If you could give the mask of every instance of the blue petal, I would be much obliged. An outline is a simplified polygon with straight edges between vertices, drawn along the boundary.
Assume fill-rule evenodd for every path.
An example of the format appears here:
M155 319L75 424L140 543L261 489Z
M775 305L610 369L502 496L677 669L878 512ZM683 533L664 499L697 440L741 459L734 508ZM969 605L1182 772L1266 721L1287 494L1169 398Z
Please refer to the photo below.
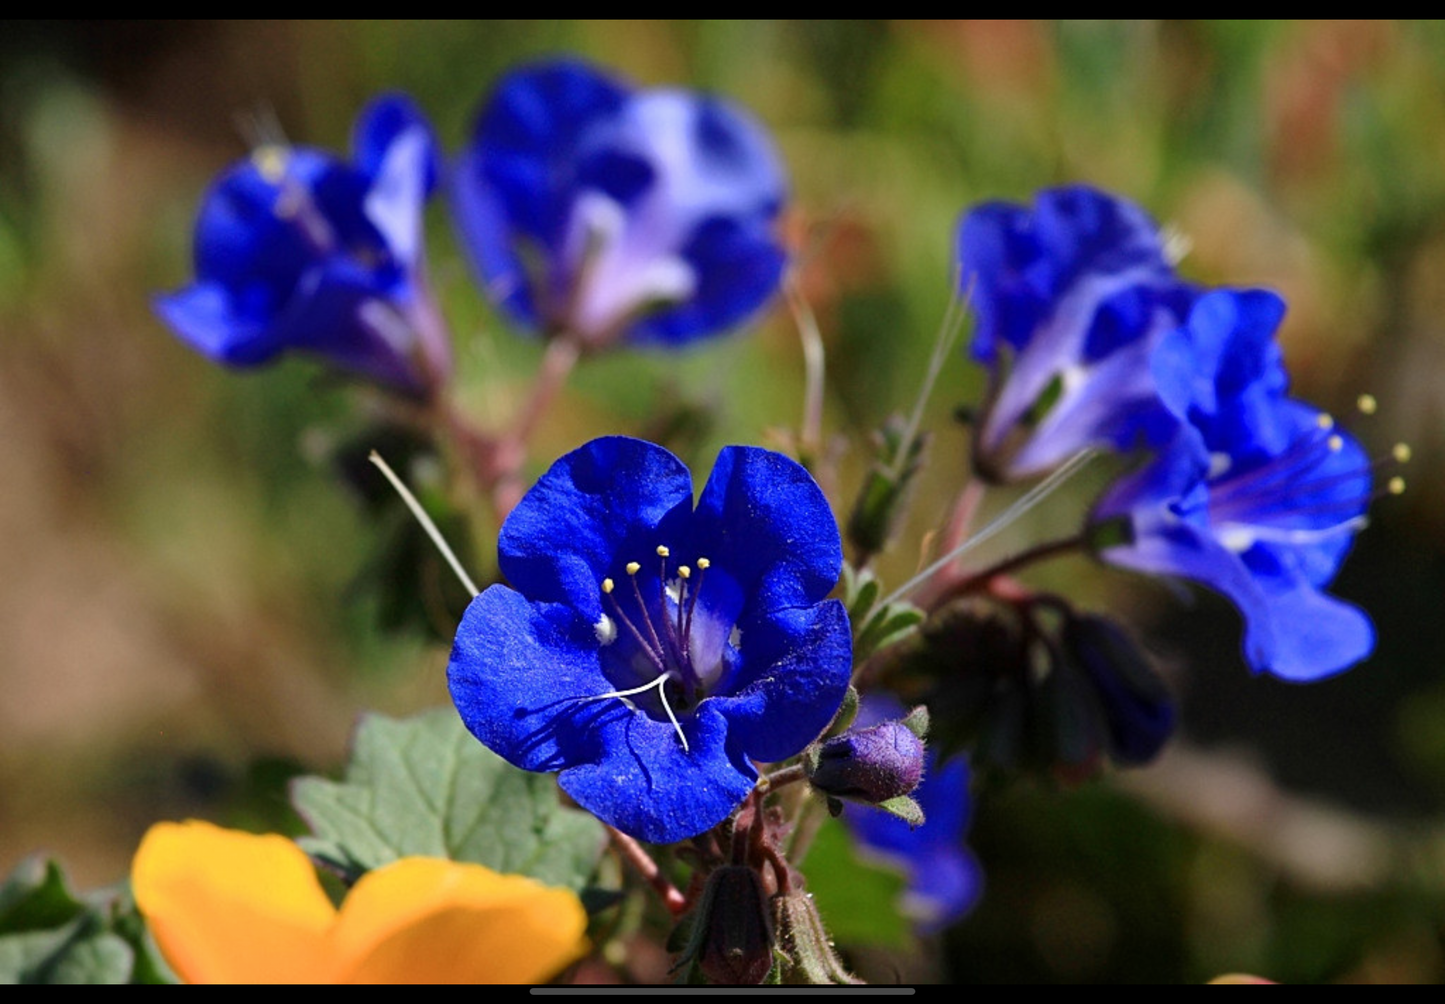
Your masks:
M500 568L514 586L534 601L570 603L591 619L601 612L601 579L621 575L620 565L630 560L651 561L659 543L680 544L680 539L669 541L665 518L676 510L680 519L691 509L692 489L689 471L673 454L651 443L625 437L610 437L595 440L559 459L525 495L504 523L498 543Z
M386 162L394 143L409 133L421 131L423 156L420 161L421 193L424 198L433 191L439 179L441 164L440 148L430 124L415 102L404 94L384 94L372 100L359 114L352 136L353 161L357 169L375 180L386 170Z
M812 604L829 594L841 573L842 555L836 520L821 489L802 466L781 454L755 447L735 446L722 449L699 499L693 525L693 544L697 553L717 560L725 557L728 572L750 598L750 607L762 612Z
M155 297L154 309L190 345L215 361L231 366L254 366L271 360L283 348L262 326L233 314L233 299L225 288L214 282L199 282L176 293Z
M595 762L576 763L561 773L559 783L578 803L623 832L652 843L672 843L696 835L722 822L748 796L758 777L753 765L728 742L728 722L705 701L684 724L690 748L684 749L670 723L660 722L638 713L613 715L599 720L598 733L604 756Z
M436 185L441 154L430 126L410 99L397 94L373 100L359 119L354 140L356 167L370 181L363 201L365 214L381 235L391 255L409 271L418 268L422 253L422 214L426 198Z
M777 289L788 258L768 228L761 226L748 227L738 220L715 216L701 223L681 252L699 281L695 293L679 306L648 315L633 327L631 337L639 343L684 344L703 334L721 331L740 323L763 305Z
M1369 656L1374 648L1375 636L1373 626L1367 615L1355 606L1329 596L1300 579L1287 589L1268 589L1266 614L1272 621L1271 644L1257 643L1257 648L1247 648L1247 654L1254 668L1293 682L1310 682L1343 671Z
M523 68L507 75L499 84L476 125L470 149L475 153L470 166L482 174L469 173L458 179L461 186L497 186L509 225L553 248L559 242L569 211L577 146L587 132L608 121L621 107L628 93L623 86L580 62L562 61Z
M520 769L562 772L558 781L586 809L622 831L650 842L667 843L690 837L721 822L748 795L758 775L746 757L730 750L727 721L707 702L680 721L689 744L685 749L671 722L653 718L622 699L602 696L619 689L603 674L595 628L565 604L534 603L504 586L492 586L472 601L460 625L448 669L448 688L465 724L480 741Z
M1053 313L1057 301L1086 274L1116 274L1139 269L1145 275L1164 279L1169 273L1156 227L1142 210L1128 202L1082 185L1039 192L1033 210L1003 203L988 203L971 210L960 223L956 242L963 290L972 290L972 302L978 318L973 344L974 358L990 363L1004 345L1020 351Z
M851 676L851 633L845 607L834 599L808 607L785 609L751 617L746 612L739 624L743 669L730 688L730 696L710 698L704 706L715 706L729 723L729 746L758 761L780 761L801 751L828 726L841 704Z
M595 629L573 609L563 604L533 603L507 587L493 585L472 600L459 626L448 668L448 688L463 720L480 741L515 765L528 770L551 771L581 760L595 760L605 754L593 723L626 707L618 700L583 700L616 689L602 672Z

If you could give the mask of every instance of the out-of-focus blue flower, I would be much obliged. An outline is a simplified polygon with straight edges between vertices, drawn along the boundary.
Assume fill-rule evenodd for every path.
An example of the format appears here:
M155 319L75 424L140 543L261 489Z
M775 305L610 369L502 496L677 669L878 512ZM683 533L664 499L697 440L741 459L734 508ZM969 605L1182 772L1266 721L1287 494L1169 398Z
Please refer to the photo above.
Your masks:
M978 317L970 352L990 370L990 390L976 428L975 466L989 477L1008 481L1046 471L1085 447L1131 448L1141 442L1158 443L1173 425L1158 403L1147 362L1156 343L1184 319L1197 292L1176 280L1157 227L1138 206L1086 186L1041 191L1032 207L990 202L967 212L958 227L957 250L962 286Z
M241 368L263 364L290 348L321 357L337 367L410 394L426 395L446 379L450 366L449 348L423 280L422 209L437 175L438 153L432 130L409 99L393 95L377 99L357 118L352 164L317 149L267 144L227 170L205 194L194 237L195 282L180 291L156 298L155 310L190 345L220 363Z
M961 756L940 763L930 752L925 775L912 794L924 812L924 823L916 828L901 819L870 806L846 804L843 817L866 852L903 871L909 880L902 908L924 931L939 931L961 918L972 908L982 891L983 877L979 864L963 843L971 812L968 766ZM859 712L859 724L870 725L901 714L903 709L890 699L874 695L865 700Z
M754 311L776 290L785 257L772 229L787 189L780 161L763 129L741 110L716 98L675 90L638 91L579 62L556 61L519 69L502 80L478 118L472 139L461 156L454 181L455 216L465 244L489 292L517 319L550 335L565 333L591 350L621 341L676 346L736 325Z
M1182 576L1210 586L1233 601L1245 618L1244 649L1251 667L1291 681L1311 681L1347 668L1373 651L1374 633L1368 617L1359 608L1324 594L1362 523L1372 490L1371 465L1359 444L1319 410L1285 395L1287 381L1274 335L1286 307L1270 292L1217 290L1200 297L1184 326L1161 341L1150 365L1163 402L1180 423L1175 439L1159 456L1112 488L1096 508L1095 519L1127 518L1133 541L1101 551L1104 560L1147 572Z
M694 509L690 472L674 455L650 443L618 437L597 439L558 460L512 511L499 534L499 566L514 588L494 585L475 598L460 624L448 671L451 694L466 725L482 742L520 768L560 772L560 785L581 805L627 834L660 844L690 837L720 823L746 797L758 777L752 761L774 762L798 753L826 727L840 706L850 675L852 637L842 603L825 599L841 572L841 546L835 521L818 486L800 465L776 453L746 446L723 449Z

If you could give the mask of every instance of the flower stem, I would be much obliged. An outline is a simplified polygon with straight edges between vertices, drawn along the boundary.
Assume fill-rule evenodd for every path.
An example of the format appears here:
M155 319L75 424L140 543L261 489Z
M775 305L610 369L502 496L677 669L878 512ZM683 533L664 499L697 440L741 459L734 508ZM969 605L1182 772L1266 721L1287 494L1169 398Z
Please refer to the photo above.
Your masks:
M936 610L950 600L986 588L993 580L1033 564L1061 555L1086 549L1087 535L1081 534L1040 544L1014 555L976 573L970 575L946 589L929 604L930 608Z
M661 871L655 860L647 854L636 840L611 826L604 824L611 840L621 857L657 892L673 917L679 916L687 910L686 898Z
M803 765L799 763L777 770L766 776L769 792L805 779L806 775Z
M521 498L522 486L519 475L527 454L527 446L537 427L562 388L580 356L580 341L564 332L549 340L530 394L510 428L497 442L495 458L496 468L491 487L493 508L499 520L503 520Z
M983 481L975 477L970 477L959 491L952 508L937 548L938 553L951 554L957 552L970 534L973 520L982 502L987 486ZM921 585L919 593L915 599L920 606L927 607L935 595L944 591L953 573L953 567L946 565L940 567Z
M820 451L825 369L825 355L823 343L815 316L805 298L795 273L789 273L784 286L788 303L798 329L803 351L805 374L803 409L799 439L799 453L807 467Z

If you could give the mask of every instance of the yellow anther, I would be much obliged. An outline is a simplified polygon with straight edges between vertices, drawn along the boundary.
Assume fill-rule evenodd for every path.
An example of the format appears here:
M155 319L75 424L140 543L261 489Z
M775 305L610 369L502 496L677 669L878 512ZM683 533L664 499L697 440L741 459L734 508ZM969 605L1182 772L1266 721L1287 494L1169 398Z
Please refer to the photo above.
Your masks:
M1405 481L1402 477L1396 476L1390 479L1387 484L1387 489L1391 495L1399 495L1403 493L1406 487Z
M670 556L670 549L665 545L659 545L656 549L657 555L662 558L666 558Z
M1317 424L1320 429L1327 430L1334 427L1335 421L1332 416L1326 413L1321 413L1317 418Z
M1410 446L1403 442L1395 444L1392 450L1392 456L1397 463L1407 463L1411 459L1412 453Z
M271 184L279 184L285 176L288 153L285 147L277 144L265 144L255 149L251 156L252 163L267 182Z
M1328 448L1333 452L1338 452L1344 447L1344 442L1341 436L1337 435L1331 435L1327 441Z
M691 569L685 565L678 566L678 574L680 578L685 580L690 578L691 573Z
M710 566L710 560L705 557L699 557L697 560L696 565L699 570L707 570Z
M638 562L633 561L627 563L625 567L626 573L630 576L636 575L639 571L641 566Z
M1378 407L1378 403L1375 397L1370 394L1366 393L1360 395L1357 400L1357 408L1363 414L1368 415L1372 415L1376 413Z
M609 577L602 579L601 587L604 594L610 594L614 589L614 581Z

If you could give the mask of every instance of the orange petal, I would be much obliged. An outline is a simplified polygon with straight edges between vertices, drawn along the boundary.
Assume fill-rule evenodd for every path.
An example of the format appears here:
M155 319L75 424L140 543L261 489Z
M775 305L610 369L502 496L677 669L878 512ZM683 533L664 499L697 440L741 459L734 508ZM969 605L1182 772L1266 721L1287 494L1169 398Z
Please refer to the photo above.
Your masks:
M548 887L522 876L499 874L479 865L429 858L406 858L362 876L345 900L333 936L333 947L343 966L339 981L365 983L533 983L548 980L587 951L585 913L577 896L568 890Z
M132 866L133 894L164 956L182 979L190 983L326 982L335 972L327 954L326 934L337 914L318 882L312 863L291 840L275 835L254 835L192 820L181 824L160 822L144 836Z

